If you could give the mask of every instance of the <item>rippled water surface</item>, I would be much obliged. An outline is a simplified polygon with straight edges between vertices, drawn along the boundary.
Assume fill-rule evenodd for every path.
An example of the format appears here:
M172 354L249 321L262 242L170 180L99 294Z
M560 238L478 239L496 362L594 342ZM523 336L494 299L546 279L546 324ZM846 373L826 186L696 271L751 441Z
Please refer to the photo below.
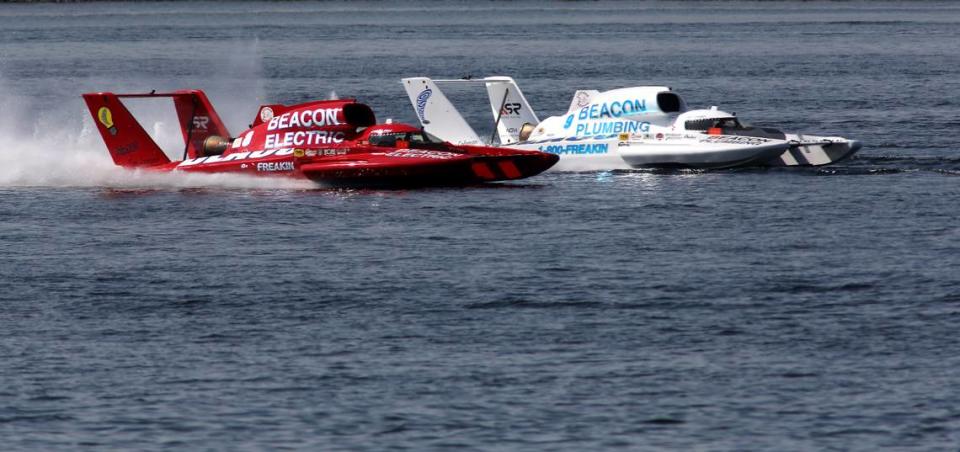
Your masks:
M956 450L960 441L960 256L960 150L955 140L960 122L960 6L947 2L358 3L270 3L106 3L59 5L0 5L0 433L5 449L571 450ZM113 167L78 96L87 91L142 91L194 87L206 90L234 132L244 129L260 103L295 102L338 95L371 103L381 119L416 120L398 80L404 77L512 74L542 117L563 112L573 91L650 84L671 85L693 106L719 105L756 124L860 139L867 145L854 160L823 168L694 172L644 171L549 173L525 181L469 188L402 191L331 191L300 183L228 177L126 173ZM136 105L160 143L176 149L178 139L162 107ZM451 92L478 130L491 130L483 92Z

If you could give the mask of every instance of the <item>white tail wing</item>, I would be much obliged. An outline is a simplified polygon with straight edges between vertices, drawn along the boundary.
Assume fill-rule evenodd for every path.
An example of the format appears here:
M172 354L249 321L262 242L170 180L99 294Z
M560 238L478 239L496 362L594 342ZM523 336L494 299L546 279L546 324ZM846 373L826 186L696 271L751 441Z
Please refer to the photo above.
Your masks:
M594 96L598 95L600 91L594 90L579 90L575 92L573 97L569 108L568 109L568 113L578 110L584 107L589 106Z
M426 77L402 78L402 82L410 100L425 131L442 139L455 144L482 144L482 141L458 111L438 87L434 81Z
M509 77L487 77L482 79L485 83L489 98L491 109L501 145L519 141L519 135L523 125L528 123L535 126L539 124L539 120L513 79Z

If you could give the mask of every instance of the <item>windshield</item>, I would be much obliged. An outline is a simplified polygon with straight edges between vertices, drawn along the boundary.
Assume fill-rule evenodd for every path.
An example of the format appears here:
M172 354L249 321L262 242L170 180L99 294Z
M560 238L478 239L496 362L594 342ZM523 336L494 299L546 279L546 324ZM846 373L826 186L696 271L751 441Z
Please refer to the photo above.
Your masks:
M408 140L412 142L417 142L437 144L443 143L444 141L435 136L424 131L413 133L408 133Z
M415 132L400 132L371 135L368 140L371 146L396 147L398 140L402 140L413 146L420 144L442 144L443 140L423 131Z
M685 126L685 130L707 130L711 128L742 129L743 125L734 117L726 117L724 118L713 118L699 119L686 121Z

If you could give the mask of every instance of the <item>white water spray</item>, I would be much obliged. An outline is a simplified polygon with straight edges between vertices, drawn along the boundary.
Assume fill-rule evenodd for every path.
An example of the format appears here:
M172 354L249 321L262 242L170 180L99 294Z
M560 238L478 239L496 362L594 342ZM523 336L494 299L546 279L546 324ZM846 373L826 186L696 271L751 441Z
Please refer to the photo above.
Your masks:
M262 178L244 175L220 174L162 173L128 170L115 166L80 95L84 87L77 87L78 92L58 93L58 107L41 107L25 96L17 94L4 77L0 66L0 187L105 187L128 188L198 188L310 189L318 187L311 182L277 177ZM202 86L233 133L242 131L262 100L263 92L258 58L254 57L258 43L253 42L253 52L247 45L235 52L247 57L229 59L226 64L231 79L213 82L213 86ZM144 128L173 160L182 158L183 141L170 99L156 99L142 102L137 100L125 102ZM252 93L251 99L236 99L236 92ZM103 86L98 89L114 89L118 92L124 91L124 87ZM174 83L177 88L188 88L181 83Z

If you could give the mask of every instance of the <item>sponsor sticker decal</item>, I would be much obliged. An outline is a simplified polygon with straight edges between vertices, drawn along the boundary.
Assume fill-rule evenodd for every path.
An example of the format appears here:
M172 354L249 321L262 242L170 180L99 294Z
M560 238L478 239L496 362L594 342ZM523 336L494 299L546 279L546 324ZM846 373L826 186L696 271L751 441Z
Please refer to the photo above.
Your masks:
M271 148L297 146L307 146L342 143L346 136L344 132L340 131L301 131L269 134L265 136L264 145L265 148Z
M589 105L590 97L586 93L582 92L578 92L575 97L575 103L578 108L582 108Z
M589 119L618 118L635 114L647 112L646 99L627 99L620 101L614 101L609 103L597 104L593 104L588 107L584 107L579 111L578 119L583 120Z
M717 135L710 135L712 136L707 136L701 139L700 142L711 143L733 144L756 145L760 145L772 141L766 138L745 136Z
M294 162L290 161L284 161L280 162L265 162L257 163L256 166L257 171L262 172L292 171L294 170Z
M586 122L577 124L575 130L576 136L582 136L586 137L596 135L605 135L625 133L649 132L650 123L645 121L606 121Z
M260 115L259 115L261 122L267 122L269 121L274 117L274 113L271 107L263 107L260 112Z
M293 148L285 148L283 149L268 149L253 151L236 152L223 155L216 155L183 160L177 164L177 168L191 166L203 163L204 164L251 160L252 159L259 159L272 156L277 157L291 156L297 151ZM346 148L343 152L346 153Z
M123 155L128 154L134 152L139 148L139 144L135 141L125 145L117 148L115 153L119 155Z
M432 90L428 87L418 95L417 100L417 107L416 107L418 115L421 121L425 120L425 108L428 100L432 94Z
M108 107L104 106L99 109L97 115L98 120L103 126L107 128L109 133L112 135L117 135L117 129L115 126L112 116L112 112Z
M450 152L423 150L397 150L387 153L386 155L391 157L410 158L419 158L442 159L448 159L456 157L460 154Z
M592 144L579 144L557 145L552 145L540 146L538 150L543 152L560 155L569 154L574 155L597 154L604 154L608 152L608 144L604 143L594 143Z
M341 120L342 112L341 108L321 109L305 110L285 113L277 117L273 117L269 120L267 130L269 131L286 129L291 128L303 128L318 127L337 126L345 124Z

